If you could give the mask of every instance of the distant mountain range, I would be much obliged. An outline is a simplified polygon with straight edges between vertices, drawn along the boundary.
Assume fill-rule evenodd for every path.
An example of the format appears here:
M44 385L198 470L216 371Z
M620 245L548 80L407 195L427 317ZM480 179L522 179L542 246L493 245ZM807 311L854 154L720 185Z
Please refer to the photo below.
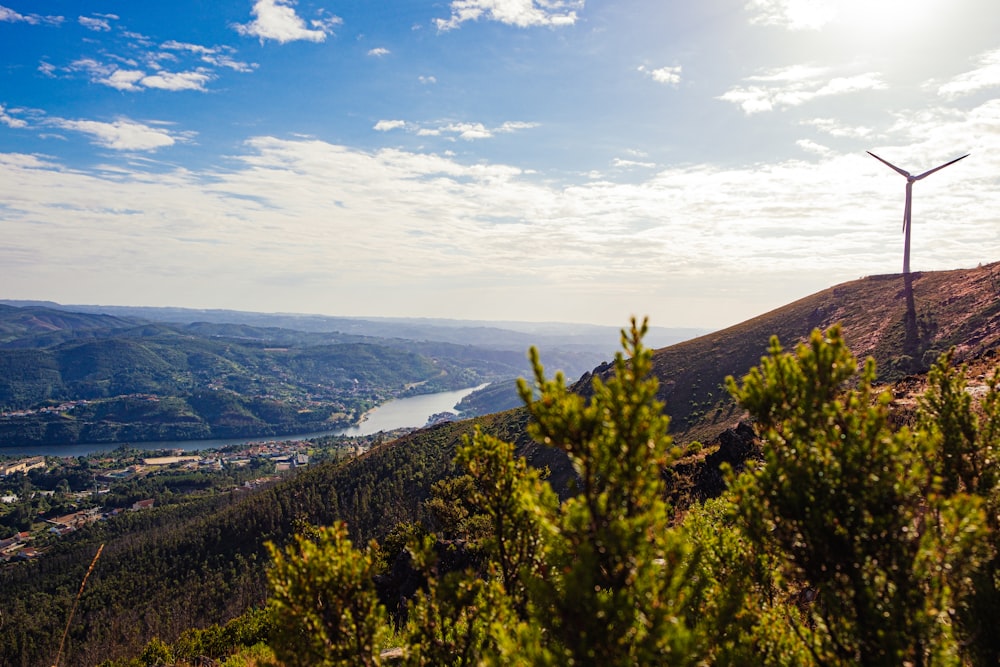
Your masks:
M356 318L306 314L262 313L217 309L83 305L65 305L48 301L0 300L0 304L19 307L33 307L83 314L94 314L177 324L207 323L247 325L260 328L283 328L301 332L336 333L379 338L399 338L416 341L432 341L523 352L533 345L540 349L600 351L607 359L615 353L620 327L572 323L456 320L435 318ZM707 333L709 329L652 327L647 340L652 347L663 347Z
M466 405L467 416L517 403L511 379L529 372L526 351L534 334L498 327L450 321L370 320L176 309L83 307L88 313L46 302L8 302L0 305L0 446L133 442L290 434L323 430L353 424L370 408L391 398L504 381L506 391ZM574 378L611 356L612 328L529 324L548 345L547 360ZM597 344L599 330L609 339ZM679 329L661 336L681 336Z

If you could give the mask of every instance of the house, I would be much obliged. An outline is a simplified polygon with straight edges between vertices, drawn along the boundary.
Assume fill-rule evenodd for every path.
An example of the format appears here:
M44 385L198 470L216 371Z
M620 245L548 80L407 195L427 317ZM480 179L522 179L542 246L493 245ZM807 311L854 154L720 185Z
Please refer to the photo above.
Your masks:
M22 547L30 538L30 533L26 532L20 532L11 537L0 540L0 557L9 557Z
M132 505L132 511L138 511L152 508L154 505L154 499L147 499L143 500L137 501Z
M216 458L209 458L199 462L199 466L210 469L216 471L221 471L223 468L221 459Z
M41 553L33 547L25 547L18 553L16 557L23 560L27 560L38 557Z
M130 468L127 469L111 470L99 474L96 479L98 481L111 483L128 479L136 475L136 471Z
M49 532L59 535L63 535L73 531L87 524L100 519L100 509L93 508L46 520L46 522L53 525Z
M0 463L0 477L4 477L19 472L27 473L30 470L46 466L44 455L43 456L31 457L8 463Z

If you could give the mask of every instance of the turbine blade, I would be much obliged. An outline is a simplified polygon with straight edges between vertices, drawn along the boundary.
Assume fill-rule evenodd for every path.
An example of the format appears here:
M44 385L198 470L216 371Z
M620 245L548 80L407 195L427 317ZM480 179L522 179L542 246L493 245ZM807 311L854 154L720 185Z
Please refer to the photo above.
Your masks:
M865 151L870 155L889 167L894 170L901 175L908 179L912 176L906 171L894 165L880 157L869 151Z
M971 154L967 154L962 156L925 172L913 178L914 181L920 180L932 174L933 173L953 164L969 156Z

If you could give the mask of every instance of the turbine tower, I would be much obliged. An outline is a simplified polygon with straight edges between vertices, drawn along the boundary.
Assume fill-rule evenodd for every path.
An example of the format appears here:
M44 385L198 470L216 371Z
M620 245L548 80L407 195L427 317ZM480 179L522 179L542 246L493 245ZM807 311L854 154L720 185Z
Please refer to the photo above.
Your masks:
M903 223L904 241L903 275L907 275L911 272L909 266L910 248L911 210L912 188L914 183L968 156L967 154L915 176L867 150L867 153L889 167L907 179L905 194L905 203Z

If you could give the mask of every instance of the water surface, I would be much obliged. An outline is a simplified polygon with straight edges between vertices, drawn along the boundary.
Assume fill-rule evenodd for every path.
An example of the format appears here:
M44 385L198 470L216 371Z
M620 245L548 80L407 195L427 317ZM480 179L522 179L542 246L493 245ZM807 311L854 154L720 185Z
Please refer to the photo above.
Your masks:
M280 440L302 440L330 435L363 436L401 428L418 428L424 426L432 415L444 412L458 414L455 407L464 397L479 389L486 387L489 383L473 387L391 400L370 411L359 425L323 431L272 436L219 439L128 443L132 447L143 450L176 449L186 451L213 449L242 444ZM54 456L69 457L83 456L96 452L113 450L124 443L101 443L97 444L80 444L0 447L0 455L27 456Z

